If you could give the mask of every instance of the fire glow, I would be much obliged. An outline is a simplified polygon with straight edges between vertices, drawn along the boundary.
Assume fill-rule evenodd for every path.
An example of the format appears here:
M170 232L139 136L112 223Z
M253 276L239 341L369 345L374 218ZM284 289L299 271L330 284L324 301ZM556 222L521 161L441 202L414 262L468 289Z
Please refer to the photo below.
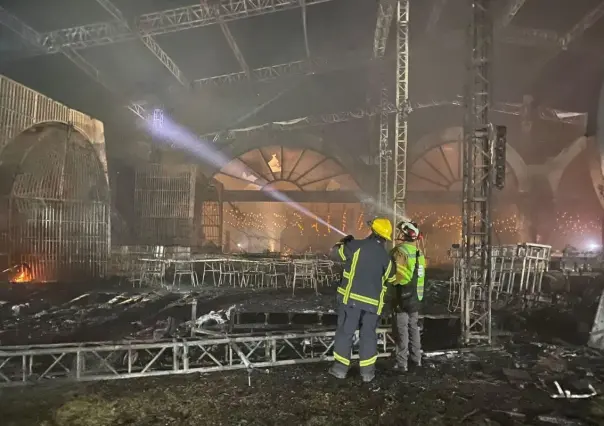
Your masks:
M16 265L13 269L14 275L10 279L10 283L29 283L33 281L34 277L30 267L26 264Z

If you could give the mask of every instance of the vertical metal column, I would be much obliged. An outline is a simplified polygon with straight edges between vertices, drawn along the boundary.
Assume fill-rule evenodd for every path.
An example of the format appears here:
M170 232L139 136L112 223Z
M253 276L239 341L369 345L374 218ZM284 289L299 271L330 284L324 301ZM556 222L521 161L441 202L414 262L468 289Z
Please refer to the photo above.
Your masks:
M397 19L396 24L397 35L396 42L396 107L397 111L395 119L395 125L394 129L395 135L394 159L393 206L393 220L395 224L400 217L405 215L407 160L407 121L409 109L408 89L409 49L409 0L398 0L396 15Z
M490 67L492 48L493 25L491 15L491 0L472 0L472 6L468 48L470 53L465 108L463 157L462 256L462 338L466 344L486 341L491 342L491 295L492 287L491 264L491 243L492 230L490 221L492 170L492 137L494 133L490 129L489 115L490 103Z
M389 145L389 118L387 110L388 104L388 91L383 78L380 93L380 106L381 110L379 118L379 195L378 202L381 210L385 211L388 205L389 193L388 185L389 173L389 164L392 159L392 151Z
M385 211L388 207L389 193L388 185L389 171L389 163L392 159L392 151L389 145L389 116L387 111L388 105L387 71L383 65L378 74L380 93L380 99L379 132L378 160L379 174L378 203L381 211ZM384 58L390 28L395 9L395 3L391 0L381 0L378 6L378 13L374 38L374 58Z

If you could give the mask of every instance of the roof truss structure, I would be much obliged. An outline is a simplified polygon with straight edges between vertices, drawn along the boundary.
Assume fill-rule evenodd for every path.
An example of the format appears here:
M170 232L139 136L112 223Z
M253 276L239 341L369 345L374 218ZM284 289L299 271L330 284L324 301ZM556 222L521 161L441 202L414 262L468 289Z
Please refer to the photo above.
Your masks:
M508 0L505 7L503 12L497 21L496 28L504 28L508 26L520 10L524 4L525 4L526 0Z
M154 36L237 20L292 9L330 2L334 0L306 0L302 2L298 0L222 0L213 7L209 7L204 0L202 3L140 15L134 21L132 27L136 32L150 36ZM79 26L57 30L42 34L40 41L49 53L53 53L62 47L68 47L79 49L121 42L134 39L138 36L127 29L118 21L110 21Z
M193 5L144 14L129 22L118 8L108 0L95 0L114 17L112 21L79 26L43 33L37 32L0 7L0 22L15 32L32 48L35 55L61 53L108 90L121 96L119 88L105 77L75 50L139 39L173 75L179 84L169 89L176 90L250 82L263 82L284 77L303 76L366 65L369 61L384 58L396 0L379 0L378 17L375 30L373 52L358 52L324 58L312 58L309 46L306 21L306 9L311 6L330 2L334 0L218 0L211 5L205 0ZM230 21L300 8L306 52L306 58L291 62L250 69L227 25ZM178 66L154 39L155 35L163 34L206 26L214 24L220 26L242 70L238 72L198 79L191 82L185 77ZM508 0L498 20L498 37L500 42L541 47L556 51L564 49L604 15L604 2L584 17L573 29L563 36L553 31L533 29L521 29L508 25L527 0ZM446 0L435 0L435 4L430 14L427 29L438 22L444 8L447 4ZM464 44L463 30L445 35L446 42L455 46ZM132 103L123 102L141 118L148 118L142 101Z
M387 42L392 21L394 14L395 2L392 0L380 0L378 7L378 13L374 35L373 52L373 58L379 58L384 56Z
M42 52L46 49L40 42L42 35L0 6L0 23L12 31L17 35L28 45L35 50ZM102 86L114 94L121 97L119 88L105 78L102 73L91 64L77 52L73 49L68 47L62 47L57 51L66 57L75 65Z
M578 39L590 28L604 16L604 1L603 1L581 18L564 36L560 37L560 44L557 49L553 50L540 61L527 75L527 84L528 84L536 80L549 62L556 58L562 51L567 50L572 43ZM602 53L601 48L596 50L592 53L597 57L601 57Z
M124 25L123 19L117 18L112 21L89 24L56 30L36 35L36 43L44 47L44 53L49 54L56 53L62 48L82 49L122 42L139 38L140 35L153 36L216 24L224 24L235 20L298 8L302 10L303 27L306 28L306 7L329 2L334 0L222 0L210 7L205 0L198 4L144 14L135 18L132 24ZM562 46L574 37L562 36L553 31L533 29L520 29L508 25L527 0L510 0L499 20L499 26L507 29L499 36L499 41L507 43L546 47L551 47L553 42ZM430 15L429 26L437 23L443 8L446 4L446 0L438 0ZM579 34L582 28L589 28L589 21L580 24L573 34ZM380 10L392 1L388 0L380 0ZM453 36L463 41L463 34ZM311 53L307 48L307 57ZM597 17L597 12L591 18ZM104 2L108 0L98 0Z
M113 16L120 25L134 36L140 39L142 42L164 66L177 80L182 86L187 86L190 85L180 69L170 57L160 46L155 40L153 36L131 30L130 26L120 10L109 0L96 0L98 4L102 6L107 12Z

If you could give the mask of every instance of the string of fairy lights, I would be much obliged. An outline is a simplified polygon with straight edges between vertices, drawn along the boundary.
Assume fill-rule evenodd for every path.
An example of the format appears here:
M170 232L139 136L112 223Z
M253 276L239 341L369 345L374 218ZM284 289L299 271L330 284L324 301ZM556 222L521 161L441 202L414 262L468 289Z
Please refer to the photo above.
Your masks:
M252 230L256 233L278 236L284 229L294 227L302 236L309 232L319 237L325 237L334 233L331 229L315 220L309 219L298 212L293 211L286 214L278 213L272 213L244 212L227 209L225 217L225 224L236 229L245 229ZM559 235L566 236L579 236L592 237L601 233L601 225L600 221L583 218L579 215L561 211L555 218L554 232ZM431 212L416 212L411 215L428 235L430 232L449 233L455 235L461 232L462 221L460 215L446 214L433 211ZM344 232L361 235L368 230L364 213L358 214L354 225L351 229L348 217L349 210L345 209L335 223L332 211L322 214L316 211L317 215L324 218L326 222L339 228ZM522 225L522 218L515 213L505 217L499 217L493 221L493 229L497 235L515 235L520 229Z

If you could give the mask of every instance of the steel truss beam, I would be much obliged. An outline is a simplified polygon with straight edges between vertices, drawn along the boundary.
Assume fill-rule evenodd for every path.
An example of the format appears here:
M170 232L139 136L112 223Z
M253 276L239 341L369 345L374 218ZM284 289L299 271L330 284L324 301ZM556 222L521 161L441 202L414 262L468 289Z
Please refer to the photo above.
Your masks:
M10 13L0 6L0 23L18 35L28 44L37 51L43 52L45 48L39 41L42 37L39 33L15 16ZM101 72L97 69L76 51L70 48L60 48L58 51L68 58L72 63L102 86L113 94L121 98L122 96L116 85L106 79Z
M143 43L174 77L184 86L188 86L189 84L180 69L176 64L154 39L152 36L132 31L127 21L120 10L109 0L96 0L98 4L102 6L108 13L112 15L115 19L135 36L140 39Z
M377 78L379 86L379 93L381 110L379 116L378 164L379 166L378 202L383 211L388 205L389 194L388 190L389 164L392 159L392 151L389 145L389 116L387 110L387 106L389 102L389 98L386 79L386 73L383 66L379 71ZM373 58L379 58L384 57L391 25L395 10L395 0L380 0L378 7L378 12L374 37Z
M208 0L201 0L202 7L206 8L206 14L217 16L217 20L222 32L226 39L228 44L243 72L248 81L251 79L250 69L238 45L227 24L221 15L220 6L218 3L211 6L208 4Z
M221 20L225 22L301 7L305 7L327 2L334 0L305 0L302 4L300 0L222 0L215 8L209 8L200 4L149 13L137 17L131 27L134 33L123 25L119 20L85 25L57 30L45 33L36 38L36 42L43 45L47 54L56 53L63 47L68 47L80 49L132 40L137 38L137 33L152 36L215 24L219 24ZM551 47L552 38L562 39L553 32L531 29L525 30L509 27L501 36L500 40L505 42L536 46ZM509 7L508 17L515 12L514 7ZM520 0L512 0L512 6Z
M508 1L497 23L497 28L501 29L507 27L520 10L524 4L525 4L526 0L508 0Z
M230 139L244 135L249 135L261 132L287 130L295 130L303 128L341 123L357 119L361 119L374 116L383 111L381 107L369 107L365 108L361 108L351 111L340 112L314 116L299 117L291 120L267 123L262 124L245 128L233 129L223 132L218 132L203 134L200 138L217 140ZM389 105L386 109L387 113L391 114L396 112L394 105Z
M332 352L334 331L264 335L241 335L234 337L218 337L198 340L143 343L109 343L73 345L48 345L36 347L0 347L0 387L7 387L47 382L70 381L94 381L237 370L246 369L250 374L254 369L271 367L321 362L333 360ZM395 342L387 329L378 329L378 357L389 357ZM356 347L351 358L358 359Z
M397 34L396 41L396 110L394 130L395 141L394 152L393 191L393 223L397 223L400 217L405 215L405 208L407 185L406 179L407 175L407 145L408 141L407 126L407 120L410 109L408 88L409 56L409 0L398 0L396 14L397 18L396 25Z
M490 68L492 53L493 23L491 14L492 0L472 0L472 8L468 50L469 56L469 64L464 123L462 228L462 304L461 308L462 322L462 339L467 344L483 341L491 342L491 294L492 290L491 259L492 230L490 221L491 205L491 184L493 172L492 157L492 147L489 116L491 99Z
M374 58L379 58L385 55L386 46L392 21L394 15L395 3L394 5L395 0L380 0L378 6L378 11L375 30L374 34L373 53Z
M225 22L221 21L220 24L221 31L222 31L238 63L242 69L248 80L250 80L251 76L250 69L237 43L228 26Z
M564 48L566 48L574 41L581 37L584 33L601 19L604 17L604 1L597 6L589 12L565 35L564 40Z
M200 137L207 140L211 139L216 141L269 131L281 131L296 130L309 127L336 124L369 117L384 113L388 115L398 113L395 105L388 103L385 107L379 106L371 106L350 111L340 112L315 116L300 117L285 121L266 123L245 128L231 129L224 132L217 132L200 135ZM584 116L570 117L564 117L564 112L548 108L541 108L540 113L542 119L575 125L583 123ZM445 106L461 106L462 102L458 100L435 101L414 103L407 107L407 114L417 110L422 109ZM523 105L519 103L498 103L491 110L508 115L521 116Z
M370 63L369 51L335 55L331 57L317 57L280 64L262 67L250 70L251 80L255 82L264 82L286 77L312 75L345 69L364 65ZM193 82L194 87L198 88L202 88L206 86L216 86L216 87L249 81L245 71L198 79Z
M198 4L150 13L139 16L135 19L132 28L137 33L153 36L216 24L256 16L293 9L301 7L299 0L221 0L215 7L209 8L202 4ZM80 49L132 40L136 38L135 34L118 21L112 21L85 25L57 30L43 34L39 40L49 53L53 53L64 47ZM334 0L306 0L306 7L328 2Z
M362 66L371 62L369 51L359 52L349 53L333 57L320 57L252 69L250 73L252 82L266 82L281 78L312 75ZM237 84L250 81L245 71L204 78L196 80L192 83L194 88L200 90L208 86L219 87L232 84ZM137 101L126 105L128 109L143 119L147 119L149 114L145 109L146 101ZM180 87L171 87L170 89L174 91L180 90Z
M590 28L600 20L604 15L604 2L602 2L589 12L567 33L561 38L559 46L552 50L540 60L528 74L526 81L528 83L534 82L538 78L545 67L562 52L569 49L570 45L579 38ZM597 48L590 53L599 57L602 55L601 48ZM593 49L589 48L585 51L590 51Z
M385 83L385 77L381 76L382 86L380 90L380 100L381 110L379 114L379 185L378 192L379 196L378 201L379 205L383 210L388 206L389 196L389 187L388 183L389 177L389 165L392 160L392 150L389 141L389 133L388 90Z

